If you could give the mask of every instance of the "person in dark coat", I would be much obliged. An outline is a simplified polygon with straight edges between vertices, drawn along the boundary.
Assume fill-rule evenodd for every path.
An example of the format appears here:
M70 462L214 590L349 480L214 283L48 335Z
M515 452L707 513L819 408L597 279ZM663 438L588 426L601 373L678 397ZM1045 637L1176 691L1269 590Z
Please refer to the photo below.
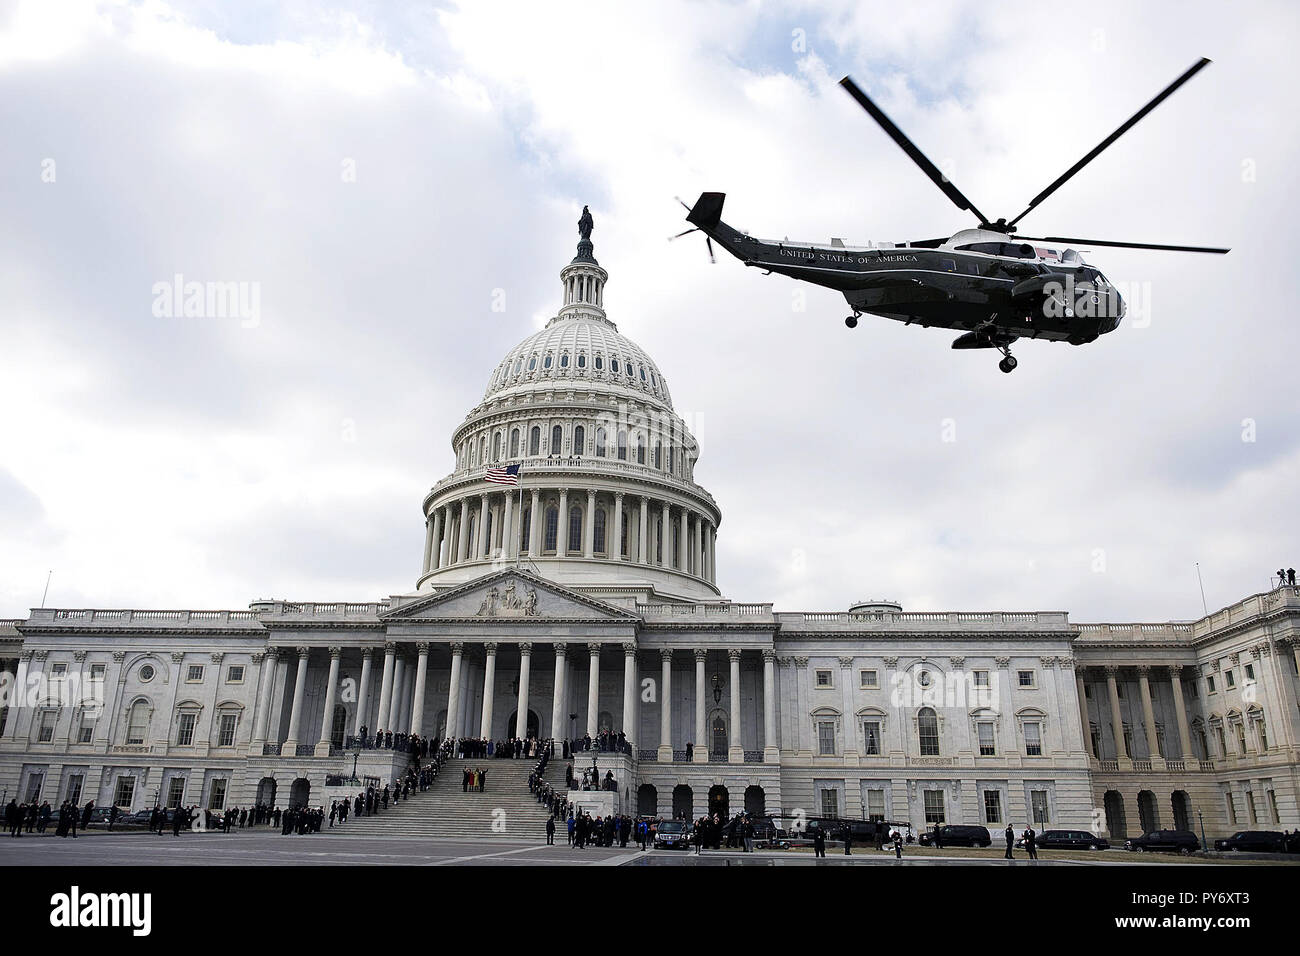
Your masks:
M901 860L902 856L903 842L902 834L896 830L893 833L893 843L897 860Z
M81 822L81 829L87 829L94 806L93 801L88 801L82 811Z
M1036 834L1032 827L1029 825L1023 834L1024 845L1030 859L1037 860L1036 843Z
M815 828L813 837L815 857L820 858L825 858L825 833L823 828L819 826Z
M546 824L546 828L547 845L554 845L555 823L554 815L549 815Z
M1013 849L1015 836L1011 823L1008 823L1005 833L1006 848L1004 858L1008 860L1014 860Z
M851 827L846 825L843 830L844 850L844 855L851 855L852 835Z

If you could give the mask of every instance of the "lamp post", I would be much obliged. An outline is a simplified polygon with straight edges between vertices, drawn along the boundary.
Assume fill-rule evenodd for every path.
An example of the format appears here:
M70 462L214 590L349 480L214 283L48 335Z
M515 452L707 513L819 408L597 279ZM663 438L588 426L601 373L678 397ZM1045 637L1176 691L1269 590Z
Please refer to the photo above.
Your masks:
M1208 848L1204 832L1203 813L1201 810L1197 810L1198 818L1200 823L1202 851L1205 852Z

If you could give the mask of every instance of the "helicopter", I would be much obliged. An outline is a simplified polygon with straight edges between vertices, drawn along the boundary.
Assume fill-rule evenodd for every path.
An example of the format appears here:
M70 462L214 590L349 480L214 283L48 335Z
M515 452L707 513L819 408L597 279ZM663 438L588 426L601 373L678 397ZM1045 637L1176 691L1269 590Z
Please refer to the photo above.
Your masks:
M1127 309L1119 291L1073 247L1086 246L1223 254L1230 249L1050 236L1038 238L1017 235L1016 224L1209 63L1203 57L1040 193L1013 219L990 220L908 138L847 75L839 83L960 211L971 212L978 224L947 237L856 247L834 238L827 245L761 240L727 225L721 218L725 193L704 191L685 216L692 227L670 238L703 231L712 262L714 241L744 264L842 292L853 311L844 321L852 329L864 313L912 324L963 331L952 343L953 349L996 349L1003 355L998 368L1009 374L1018 364L1009 347L1022 337L1084 345L1117 328Z

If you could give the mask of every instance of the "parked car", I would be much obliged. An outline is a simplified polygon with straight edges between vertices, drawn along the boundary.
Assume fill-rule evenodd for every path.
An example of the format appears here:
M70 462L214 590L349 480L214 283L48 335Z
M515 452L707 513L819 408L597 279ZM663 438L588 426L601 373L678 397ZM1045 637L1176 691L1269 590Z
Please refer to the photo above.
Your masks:
M958 825L946 825L939 828L939 837L942 846L987 847L991 845L992 839L989 830L982 826ZM935 832L932 828L921 833L917 839L921 846L934 846Z
M1240 831L1229 837L1214 840L1214 849L1221 851L1258 852L1284 852L1286 845L1286 835L1279 831Z
M678 849L686 850L690 848L691 843L692 829L690 824L676 820L662 821L658 826L654 835L653 848Z
M1109 841L1087 831L1069 830L1046 830L1036 836L1035 843L1037 849L1105 850L1110 848ZM1023 847L1024 843L1023 838L1015 842L1016 847Z
M1200 849L1200 841L1194 832L1185 830L1158 830L1146 833L1141 836L1126 841L1125 848L1137 852L1153 851L1176 852L1187 856Z

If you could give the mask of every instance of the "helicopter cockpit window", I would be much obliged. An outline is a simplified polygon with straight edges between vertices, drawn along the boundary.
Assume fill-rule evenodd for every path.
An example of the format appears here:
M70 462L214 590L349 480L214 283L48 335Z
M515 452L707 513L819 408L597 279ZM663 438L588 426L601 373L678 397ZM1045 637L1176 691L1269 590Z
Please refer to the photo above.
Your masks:
M955 260L949 259L941 259L941 263L945 272L956 272L957 270Z
M1032 245L1001 242L976 242L956 247L958 251L967 251L999 256L1021 258L1036 258Z

